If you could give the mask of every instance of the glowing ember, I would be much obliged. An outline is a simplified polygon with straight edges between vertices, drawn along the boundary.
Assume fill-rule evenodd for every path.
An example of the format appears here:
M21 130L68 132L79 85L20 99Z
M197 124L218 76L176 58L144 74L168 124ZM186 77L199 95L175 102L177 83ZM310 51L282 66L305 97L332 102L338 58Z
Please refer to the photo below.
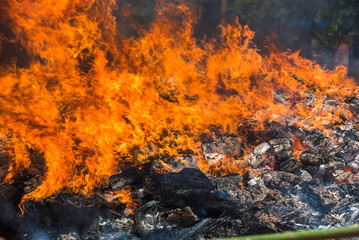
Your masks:
M140 37L127 39L118 33L116 19L110 13L115 7L115 0L58 0L54 1L8 0L1 7L2 15L29 55L29 64L25 67L2 68L0 75L0 124L7 135L11 135L10 146L13 150L13 159L6 179L10 182L14 174L31 166L28 149L34 149L43 153L46 163L46 171L42 184L34 191L25 196L26 200L48 197L63 187L72 192L89 195L108 178L126 165L139 165L151 156L179 156L189 150L197 152L202 171L241 172L244 164L242 159L226 159L211 168L201 154L200 134L215 135L213 129L239 136L248 149L250 148L246 136L247 131L265 130L267 124L273 121L284 123L290 118L302 128L326 129L326 125L342 123L341 114L350 119L350 111L323 102L322 96L338 99L338 104L343 102L342 97L353 95L356 89L352 80L347 78L345 67L340 67L333 71L324 70L314 63L299 56L299 52L292 53L275 51L266 57L261 56L251 41L255 34L248 27L237 24L222 27L225 41L221 43L215 40L199 43L192 35L192 26L196 18L189 8L180 4L159 5L156 18L149 30L140 30ZM282 102L275 99L274 92L282 92L287 100ZM302 102L311 94L316 98L310 105Z

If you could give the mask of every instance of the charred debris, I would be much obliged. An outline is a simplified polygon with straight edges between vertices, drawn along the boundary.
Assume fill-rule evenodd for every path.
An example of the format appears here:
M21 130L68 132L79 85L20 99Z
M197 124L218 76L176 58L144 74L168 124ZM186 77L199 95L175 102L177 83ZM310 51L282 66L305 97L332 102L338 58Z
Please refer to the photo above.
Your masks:
M269 123L269 129L264 134L266 141L259 142L245 157L239 160L246 163L245 170L242 174L231 174L214 177L203 173L199 170L194 156L190 153L179 160L174 158L155 159L137 168L129 168L110 177L107 185L90 197L85 197L62 190L52 197L38 201L27 201L21 205L23 214L18 207L23 196L41 183L41 164L17 174L11 184L0 185L0 235L7 239L185 239L217 238L253 234L344 226L359 222L359 134L355 121L347 122L341 126L328 125L326 131L316 129L304 130L293 125L289 122L285 125L274 122ZM242 145L239 139L231 135L222 134L209 139L202 146L204 156L210 165L227 156L240 154ZM2 178L6 174L8 161L8 151L3 146L0 160ZM344 103L356 113L359 109L359 98L346 98ZM130 205L114 194L125 190L130 192ZM41 162L42 154L32 153L32 158ZM336 101L327 99L328 104L332 104ZM172 170L168 171L169 165Z

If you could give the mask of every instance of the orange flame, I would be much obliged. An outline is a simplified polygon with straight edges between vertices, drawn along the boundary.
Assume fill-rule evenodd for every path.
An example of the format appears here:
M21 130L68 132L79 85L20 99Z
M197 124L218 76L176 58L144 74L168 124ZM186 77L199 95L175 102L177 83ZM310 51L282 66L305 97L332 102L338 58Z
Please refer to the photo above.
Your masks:
M0 125L6 133L10 134L14 153L7 179L11 179L15 173L27 168L32 164L27 152L30 148L44 153L46 172L41 186L27 195L24 199L37 199L47 197L62 188L86 195L90 194L110 176L126 165L138 165L146 160L148 156L180 156L184 151L191 150L200 154L199 133L212 133L209 129L215 125L223 132L235 134L245 140L245 129L238 131L238 126L245 122L253 122L252 129L265 130L267 122L276 121L285 123L288 118L299 117L304 121L296 121L299 127L326 129L327 124L342 123L341 114L346 111L349 117L351 111L337 107L343 102L343 97L353 95L356 89L352 79L347 78L344 66L332 71L328 71L308 60L301 58L298 52L293 53L276 51L263 58L252 42L254 31L237 23L222 27L224 43L214 40L200 42L192 36L192 26L196 20L195 14L185 5L175 3L167 4L159 3L156 18L148 30L140 30L139 38L125 38L119 33L117 20L111 13L116 7L115 0L5 0L6 4L1 4L2 20L8 23L12 31L29 56L28 63L23 67L0 67ZM334 106L324 103L322 96L329 98L338 98L338 104ZM278 102L274 96L277 91L284 92L287 102ZM242 159L234 159L232 164L219 164L214 168L230 168ZM311 104L302 103L312 93L316 101ZM204 163L203 170L208 167Z
M117 204L122 203L126 205L125 213L128 214L133 214L134 210L135 209L137 205L132 199L131 190L129 189L124 189L117 191L113 191L109 192L104 195L105 200L110 203L114 203Z
M293 157L299 160L299 156L301 152L309 148L303 141L305 139L301 139L299 136L295 135L293 137L293 144L292 149L293 153Z

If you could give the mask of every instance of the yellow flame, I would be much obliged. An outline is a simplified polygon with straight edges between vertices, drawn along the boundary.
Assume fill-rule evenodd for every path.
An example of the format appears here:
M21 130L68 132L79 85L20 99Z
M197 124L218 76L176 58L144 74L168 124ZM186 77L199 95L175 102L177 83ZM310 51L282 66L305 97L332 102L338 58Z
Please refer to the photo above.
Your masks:
M10 145L15 150L7 178L9 182L15 173L31 166L28 150L34 149L44 154L46 166L43 183L36 190L26 195L24 199L37 199L47 197L62 188L85 195L90 194L110 176L126 166L142 163L150 156L179 156L189 149L199 154L198 161L203 171L211 171L210 167L201 156L199 136L204 133L214 135L214 128L237 135L246 143L246 125L253 130L265 130L268 122L275 121L285 123L286 119L296 115L303 119L302 127L314 126L320 129L326 129L327 124L342 123L341 113L350 118L350 110L338 107L343 101L343 97L354 95L356 88L352 80L347 77L345 68L339 67L333 71L327 71L310 61L300 57L299 52L291 53L274 51L267 56L261 56L252 42L254 31L237 23L222 28L224 38L223 45L215 40L200 42L192 36L192 26L196 20L195 14L185 5L173 3L159 3L156 18L148 30L140 30L140 38L125 38L119 33L117 20L110 12L116 7L115 0L7 0L1 7L3 18L7 20L14 34L29 55L27 67L2 67L0 71L0 125L12 135ZM243 167L241 160L228 158L223 162L211 167L213 172L241 172ZM340 99L337 106L325 105L321 96ZM277 91L283 92L288 102L277 102L272 94ZM302 104L309 92L315 96L315 102L310 105Z

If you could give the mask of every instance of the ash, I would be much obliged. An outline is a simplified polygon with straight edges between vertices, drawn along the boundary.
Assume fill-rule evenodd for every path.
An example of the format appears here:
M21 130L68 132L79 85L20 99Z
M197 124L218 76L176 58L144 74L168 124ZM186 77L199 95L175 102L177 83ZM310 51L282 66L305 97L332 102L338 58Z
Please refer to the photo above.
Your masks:
M33 190L41 181L41 170L33 168L16 175L13 183L0 185L0 239L51 239L64 240L85 239L89 240L122 239L193 239L216 238L265 233L346 226L359 222L359 132L356 127L357 121L343 119L343 125L327 125L325 131L314 128L297 127L295 123L299 119L294 117L287 120L286 125L275 122L268 123L268 132L252 133L262 136L266 140L255 144L248 154L244 155L240 138L231 135L219 134L202 144L203 155L210 165L214 165L230 155L239 162L245 163L244 171L240 174L232 174L212 176L201 172L195 160L195 154L189 154L176 158L165 158L154 160L138 168L129 168L109 178L108 185L98 190L96 194L87 198L61 190L56 195L38 202L29 201L22 205L24 211L22 215L18 205L23 195ZM130 190L133 206L116 201L108 195L125 189ZM0 159L0 179L5 177L8 166L8 150L1 146ZM359 110L359 98L345 99L345 104L356 114ZM34 158L41 158L41 154L32 153ZM328 104L333 104L336 100L327 100ZM277 93L279 100L285 101ZM170 165L172 172L166 171ZM1 139L1 144L7 139Z

